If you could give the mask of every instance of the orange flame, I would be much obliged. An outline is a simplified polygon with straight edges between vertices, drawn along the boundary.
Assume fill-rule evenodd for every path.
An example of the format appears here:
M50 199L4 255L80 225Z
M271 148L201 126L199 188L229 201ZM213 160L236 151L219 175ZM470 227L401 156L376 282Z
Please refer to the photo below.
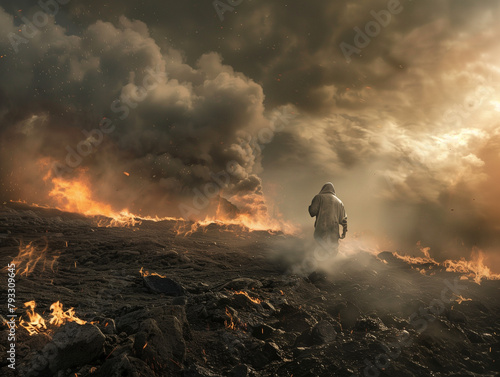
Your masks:
M47 255L48 247L48 241L46 237L43 237L44 245L43 247L36 245L36 241L32 241L25 245L24 245L22 239L20 242L18 255L10 263L16 265L21 276L27 276L33 272L37 265L42 265L42 273L48 266L54 273L54 266L57 260L60 256L60 253L52 255L52 260L49 260Z
M469 261L462 257L459 261L447 260L442 263L446 267L446 271L462 273L469 278L472 278L479 285L483 279L494 280L500 280L500 274L496 274L492 273L488 266L484 265L484 253L477 248L473 248L472 257Z
M208 230L208 226L212 224L218 225L218 230L232 232L236 231L241 232L266 231L270 233L281 232L288 234L295 234L299 231L297 227L290 223L269 218L268 216L253 216L249 214L238 214L235 218L230 218L219 211L215 217L211 217L207 216L205 219L194 222L181 222L177 223L174 230L175 230L177 236L188 236L198 231L205 232Z
M52 317L49 323L56 326L60 326L67 322L75 322L82 325L88 322L82 320L75 316L75 311L72 307L66 311L63 311L63 304L58 301L50 306L51 313Z
M45 321L39 314L34 311L36 305L35 301L30 301L25 303L24 302L24 306L30 308L26 312L29 318L29 322L22 319L22 316L20 319L20 325L28 331L31 336L47 329Z
M92 193L90 181L86 178L84 169L78 169L79 175L71 180L53 176L50 170L45 176L43 181L50 182L53 186L48 195L57 208L64 211L79 213L91 217L103 216L108 219L97 219L97 225L111 227L140 225L143 220L157 221L170 220L179 221L176 230L177 235L189 235L199 230L206 231L206 227L211 224L216 223L226 230L232 230L234 226L243 231L265 231L276 232L281 231L288 234L294 234L299 230L296 226L280 219L271 218L268 214L264 199L260 197L254 202L251 196L236 197L230 198L239 206L244 209L245 213L240 213L232 217L222 211L219 204L215 216L208 217L193 223L182 219L170 217L155 217L141 216L131 213L127 208L120 211L114 210L111 205L95 200ZM52 164L49 159L42 159L38 162L45 169ZM125 170L124 175L131 176Z
M430 252L430 247L422 247L420 241L419 242L418 240L417 245L418 246L420 251L424 254L424 257L417 257L405 256L401 255L396 252L392 253L398 258L401 259L410 264L434 264L438 265L439 263L434 260L430 255L429 250Z
M97 226L134 226L142 222L138 219L126 209L119 212L113 210L110 205L96 201L92 198L92 194L87 181L82 177L69 181L62 178L53 177L51 181L54 187L48 194L56 202L59 209L70 212L75 212L83 214L87 216L104 216L110 218L111 220L102 219L98 221Z
M454 295L458 298L454 301L457 301L459 305L460 304L465 301L472 301L472 299L470 298L465 298L461 295L456 295L456 294Z
M237 324L234 322L233 317L231 313L227 307L226 306L225 311L226 314L229 318L229 322L228 320L224 321L224 323L225 327L232 330L236 330L237 328Z
M68 322L75 322L80 325L86 324L87 322L75 316L74 308L71 308L65 311L63 309L63 304L58 301L50 305L51 317L48 324L58 327ZM35 301L29 301L23 305L30 308L26 312L29 318L29 322L20 318L20 325L28 331L30 335L37 334L47 329L46 323L42 316L34 311L36 305Z
M249 299L252 302L256 304L260 304L262 301L260 299L251 297L247 292L243 291L237 291L233 293L237 295L243 295Z
M455 272L463 275L461 277L462 280L471 279L477 284L481 284L481 280L500 280L500 274L492 273L489 267L484 264L484 253L478 248L474 247L472 253L471 260L466 260L464 257L459 260L445 260L444 262L440 263L431 257L429 252L430 248L428 247L422 248L419 241L416 245L420 247L420 250L426 257L417 257L403 256L394 251L393 255L411 265L429 264L433 266L442 266L449 272ZM417 268L420 273L426 274L426 270Z
M225 313L229 318L229 320L224 321L224 324L226 328L231 330L235 330L239 329L245 332L247 331L247 327L246 323L241 322L237 317L235 321L235 319L228 308L227 306L225 309Z
M159 274L155 272L151 273L148 271L143 269L143 267L140 268L139 272L143 278L144 277L151 275L158 276L162 278L166 278L166 276L162 275Z

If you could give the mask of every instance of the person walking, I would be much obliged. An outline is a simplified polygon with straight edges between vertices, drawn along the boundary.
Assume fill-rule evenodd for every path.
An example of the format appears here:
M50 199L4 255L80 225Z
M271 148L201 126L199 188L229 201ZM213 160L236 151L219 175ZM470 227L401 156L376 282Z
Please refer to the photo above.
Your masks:
M335 255L338 253L339 239L344 239L347 232L347 217L343 202L337 197L332 183L329 182L324 185L319 193L313 199L309 209L309 213L311 217L316 217L315 224L314 238L320 245L323 248ZM339 225L344 229L341 236L339 232Z

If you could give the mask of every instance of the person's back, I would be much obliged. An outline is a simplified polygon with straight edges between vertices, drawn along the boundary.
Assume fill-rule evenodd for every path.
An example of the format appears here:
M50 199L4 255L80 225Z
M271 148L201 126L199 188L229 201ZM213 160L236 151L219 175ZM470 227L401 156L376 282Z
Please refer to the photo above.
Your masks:
M335 190L333 184L329 182L324 185L319 194L314 197L309 209L309 213L311 217L316 217L314 237L320 244L324 243L336 253L338 250L338 240L345 237L347 230L347 218L344 206L342 202L335 194ZM339 226L343 226L343 233L340 237L339 230Z

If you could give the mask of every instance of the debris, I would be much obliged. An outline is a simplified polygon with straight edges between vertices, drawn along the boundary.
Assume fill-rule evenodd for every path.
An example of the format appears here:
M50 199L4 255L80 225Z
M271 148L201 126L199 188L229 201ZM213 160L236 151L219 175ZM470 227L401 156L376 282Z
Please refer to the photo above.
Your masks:
M56 375L59 371L78 366L82 366L92 361L103 353L103 346L105 337L99 329L95 326L90 324L81 325L71 322L61 327L54 335L52 341L45 345L41 352L34 357L24 375L27 377L38 376Z
M144 286L148 288L151 292L156 293L162 293L169 296L181 296L185 294L185 290L180 284L173 280L169 278L156 275L149 275L144 277L143 278Z

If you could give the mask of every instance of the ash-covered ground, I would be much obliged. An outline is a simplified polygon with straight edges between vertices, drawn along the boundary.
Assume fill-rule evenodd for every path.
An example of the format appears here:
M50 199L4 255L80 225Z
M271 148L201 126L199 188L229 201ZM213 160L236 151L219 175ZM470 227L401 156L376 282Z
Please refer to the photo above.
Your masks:
M175 221L145 221L135 227L123 228L98 227L94 219L55 210L8 203L0 209L0 263L5 267L16 258L16 314L27 320L25 302L36 300L36 311L46 320L47 329L33 335L19 325L16 330L14 371L7 360L9 327L3 322L0 346L2 376L87 376L107 377L130 376L270 376L308 377L325 376L497 376L500 369L500 281L484 280L480 284L434 266L417 266L429 270L424 274L386 251L377 255L361 252L332 260L307 250L307 244L297 238L263 231L249 232L235 226L212 225L185 236L176 234L181 224ZM88 323L67 322L58 327L50 323L50 305L57 301L75 309L75 315ZM2 314L7 319L7 271L2 269ZM30 257L19 258L20 242L24 247L32 241L33 251ZM31 268L30 274L21 274L27 266Z

